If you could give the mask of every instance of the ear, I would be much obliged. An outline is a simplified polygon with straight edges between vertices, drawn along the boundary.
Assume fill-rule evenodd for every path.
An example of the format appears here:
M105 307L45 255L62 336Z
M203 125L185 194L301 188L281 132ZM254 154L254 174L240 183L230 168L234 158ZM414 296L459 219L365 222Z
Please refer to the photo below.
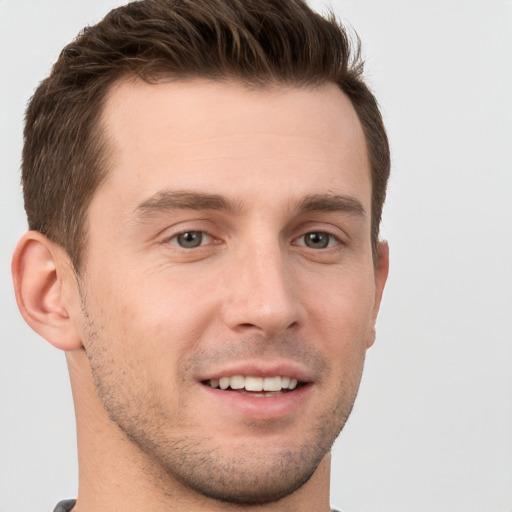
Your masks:
M387 280L389 268L389 247L387 241L382 241L378 243L377 254L377 259L374 266L375 294L372 316L372 325L370 334L367 345L368 349L374 343L376 335L375 326L385 285Z
M65 351L81 348L82 344L73 320L68 311L75 309L74 305L79 298L76 281L69 258L63 249L51 242L48 238L36 231L28 231L19 241L14 253L12 263L12 273L16 298L18 306L22 315L31 328L56 347Z

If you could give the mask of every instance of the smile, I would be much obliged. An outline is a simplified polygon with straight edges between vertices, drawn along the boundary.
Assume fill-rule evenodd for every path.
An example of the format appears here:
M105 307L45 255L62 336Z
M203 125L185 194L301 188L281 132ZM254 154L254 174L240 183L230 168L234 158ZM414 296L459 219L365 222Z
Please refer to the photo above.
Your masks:
M295 365L283 364L281 369L258 368L230 369L225 368L200 380L201 387L212 402L215 414L218 418L222 410L230 414L236 414L235 418L240 419L239 414L254 421L268 421L294 417L299 408L305 407L309 397L314 393L314 383L310 376Z
M224 390L235 390L241 392L247 391L252 393L257 392L285 392L293 390L299 385L297 379L284 376L263 377L236 375L229 377L222 377L218 379L212 379L205 382L205 384L213 388ZM264 394L260 396L266 396Z

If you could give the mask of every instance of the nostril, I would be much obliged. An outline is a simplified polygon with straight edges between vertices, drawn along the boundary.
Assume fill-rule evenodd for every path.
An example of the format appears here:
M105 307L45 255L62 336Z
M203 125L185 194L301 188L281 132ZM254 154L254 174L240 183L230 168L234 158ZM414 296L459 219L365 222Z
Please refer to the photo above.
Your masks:
M245 322L239 324L239 327L249 329L253 328L254 329L261 329L257 323L253 323ZM294 320L288 325L284 328L287 329L296 328L298 325L298 321Z

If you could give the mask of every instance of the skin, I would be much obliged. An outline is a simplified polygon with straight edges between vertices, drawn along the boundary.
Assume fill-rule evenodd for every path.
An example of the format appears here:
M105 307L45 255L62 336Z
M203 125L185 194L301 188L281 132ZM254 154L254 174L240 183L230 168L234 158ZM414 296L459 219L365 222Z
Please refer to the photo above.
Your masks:
M347 97L333 84L309 89L279 86L252 91L236 83L218 83L201 80L164 82L150 85L134 79L116 83L109 96L102 119L111 150L109 175L93 197L88 214L88 239L83 268L77 280L65 253L38 233L29 232L20 242L12 264L19 305L27 321L50 342L67 352L77 417L80 475L80 487L76 511L93 512L103 510L232 510L328 511L330 447L347 419L356 396L367 348L374 342L374 327L388 268L387 246L381 242L377 262L372 257L370 234L371 184L365 139L357 116ZM281 396L256 397L212 389L203 383L213 377L241 374L266 376L291 374L306 385ZM197 247L181 247L185 231L203 239Z

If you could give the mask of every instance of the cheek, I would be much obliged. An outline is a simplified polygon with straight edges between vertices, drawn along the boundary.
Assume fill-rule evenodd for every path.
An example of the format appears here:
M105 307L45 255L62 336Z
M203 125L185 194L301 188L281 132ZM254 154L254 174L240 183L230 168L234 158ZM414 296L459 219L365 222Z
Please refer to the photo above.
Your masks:
M172 411L179 405L182 361L189 338L185 332L182 315L174 315L166 293L159 294L157 288L143 285L134 288L127 282L101 280L101 286L91 285L86 296L91 298L85 305L84 345L88 353L92 373L100 399L106 409L119 420L132 413L137 415L148 407L159 408L165 403L165 407Z
M310 294L307 305L310 334L323 349L330 361L335 374L338 379L347 382L358 382L362 371L366 350L373 335L373 321L374 287L372 271L363 272L360 270L345 274L342 278L338 274L325 281L322 294Z
M330 334L329 338L337 338L341 341L348 344L352 343L357 344L372 324L375 290L372 270L355 269L343 273L334 271L329 275L324 277L318 293L314 293L310 290L304 294L307 308L311 321L323 324Z
M88 296L95 301L88 305L88 313L96 328L108 344L111 351L116 352L126 360L138 361L139 367L146 366L157 375L171 375L171 366L180 366L180 362L195 348L201 338L212 325L216 315L215 295L209 293L203 284L186 276L148 274L136 276L132 273L119 271L119 275L123 275L123 279L115 279L104 275L93 284L89 284Z

